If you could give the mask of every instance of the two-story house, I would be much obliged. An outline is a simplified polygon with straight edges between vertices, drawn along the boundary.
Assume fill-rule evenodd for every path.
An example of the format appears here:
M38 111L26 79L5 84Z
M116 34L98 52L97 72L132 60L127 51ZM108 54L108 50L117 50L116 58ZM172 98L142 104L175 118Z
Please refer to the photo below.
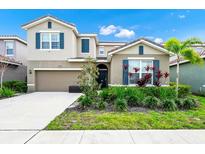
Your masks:
M0 63L7 63L8 65L4 74L4 81L15 80L20 80L24 81L26 80L27 70L26 66L27 64L27 42L15 35L0 35Z
M100 73L98 81L105 86L108 84L115 85L117 84L122 85L134 84L136 80L142 77L145 72L144 67L148 65L153 66L163 71L169 72L169 59L170 53L160 45L148 40L141 38L129 43L121 42L100 42L97 38L97 34L80 34L75 25L58 19L52 16L45 16L23 25L22 28L27 31L28 55L28 66L27 77L29 91L67 91L69 85L77 85L77 77L82 69L82 65L86 63L86 57L91 57L96 60L96 64ZM140 72L134 72L134 67L140 67ZM153 71L149 71L153 76L150 84L155 80ZM132 76L128 75L132 72Z

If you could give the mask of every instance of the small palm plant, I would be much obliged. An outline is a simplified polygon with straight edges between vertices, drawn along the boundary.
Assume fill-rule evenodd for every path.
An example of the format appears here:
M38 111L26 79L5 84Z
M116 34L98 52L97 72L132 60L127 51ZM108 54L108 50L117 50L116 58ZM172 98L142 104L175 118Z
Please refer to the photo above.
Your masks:
M182 42L175 38L170 38L165 44L165 48L176 55L176 61L177 65L176 74L176 90L177 96L178 98L178 94L179 76L179 64L181 59L189 60L191 64L203 64L203 60L197 52L192 47L193 44L202 44L202 41L200 39L196 38L192 38L185 40L187 41Z

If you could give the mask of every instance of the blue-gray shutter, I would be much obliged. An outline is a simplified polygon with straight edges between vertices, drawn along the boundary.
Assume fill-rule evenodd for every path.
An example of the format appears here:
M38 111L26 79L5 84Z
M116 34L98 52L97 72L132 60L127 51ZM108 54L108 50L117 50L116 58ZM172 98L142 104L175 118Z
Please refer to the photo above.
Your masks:
M51 29L52 27L52 22L49 21L48 24L48 29Z
M60 49L64 49L64 33L60 33Z
M157 80L157 74L159 70L160 66L160 64L159 60L153 60L154 71L153 72L153 78L154 84Z
M128 85L128 66L129 68L128 64L128 60L123 60L123 66L122 64L123 74L123 85ZM127 67L125 70L124 66L127 65Z
M36 33L36 49L40 49L40 33Z
M82 39L82 53L89 53L89 39Z
M143 55L144 53L144 47L143 46L139 46L139 55Z

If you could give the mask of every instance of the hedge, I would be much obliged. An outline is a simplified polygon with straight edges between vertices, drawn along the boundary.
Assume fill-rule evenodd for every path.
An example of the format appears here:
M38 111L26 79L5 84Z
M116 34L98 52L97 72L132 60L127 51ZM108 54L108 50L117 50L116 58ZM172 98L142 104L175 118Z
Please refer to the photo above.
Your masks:
M103 100L108 101L112 101L117 98L128 99L130 99L127 97L130 97L135 96L139 98L139 101L142 101L145 97L149 96L153 96L159 98L160 100L169 99L175 99L176 97L176 92L174 87L170 86L171 87L110 87L102 90L102 91L100 94Z
M12 81L7 81L3 82L3 87L8 88L20 93L26 93L27 91L27 83L23 81L14 80Z
M179 84L178 95L178 97L183 98L187 96L191 93L191 86L183 84ZM174 88L176 88L176 83L174 82L170 82L170 86Z

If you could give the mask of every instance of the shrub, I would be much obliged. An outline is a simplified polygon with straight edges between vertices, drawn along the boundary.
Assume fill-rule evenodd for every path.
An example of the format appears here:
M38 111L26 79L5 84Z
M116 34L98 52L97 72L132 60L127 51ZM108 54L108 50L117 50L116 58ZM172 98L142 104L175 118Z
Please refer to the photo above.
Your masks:
M183 84L179 84L178 95L179 98L183 98L187 96L191 93L191 86ZM174 82L170 82L170 86L174 88L175 90L176 86L176 83Z
M159 98L160 100L169 99L175 99L176 97L176 92L174 88L172 87L145 87L141 89L146 96L151 96Z
M102 90L99 94L100 98L102 98L103 101L111 102L115 100L117 97L115 93L113 93L111 88L106 88Z
M180 98L176 98L175 101L175 103L179 109L183 109L184 103L183 99Z
M136 95L129 95L131 96L127 96L126 98L128 105L128 106L132 107L139 106L141 105L140 100Z
M143 101L144 106L150 108L155 109L159 107L160 107L161 104L159 99L155 97L151 96L147 96Z
M176 103L175 105L175 101L172 99L165 99L163 102L163 109L167 111L176 111L178 109Z
M15 95L15 91L11 90L13 89L6 88L2 88L1 90L0 88L0 96L3 97L11 97Z
M98 100L98 102L96 102L96 108L100 110L102 110L106 108L107 107L107 103L106 102L102 100Z
M196 100L192 98L188 98L190 97L186 98L185 98L183 102L183 108L186 109L190 109L198 106L198 104Z
M17 92L24 93L28 92L27 91L27 83L23 81L14 80L12 81L6 81L3 83L3 87L11 89Z
M79 100L80 104L83 108L88 107L92 105L92 99L88 96L82 96Z
M114 109L117 111L127 111L127 101L125 99L121 99L119 98L115 100L114 103Z

